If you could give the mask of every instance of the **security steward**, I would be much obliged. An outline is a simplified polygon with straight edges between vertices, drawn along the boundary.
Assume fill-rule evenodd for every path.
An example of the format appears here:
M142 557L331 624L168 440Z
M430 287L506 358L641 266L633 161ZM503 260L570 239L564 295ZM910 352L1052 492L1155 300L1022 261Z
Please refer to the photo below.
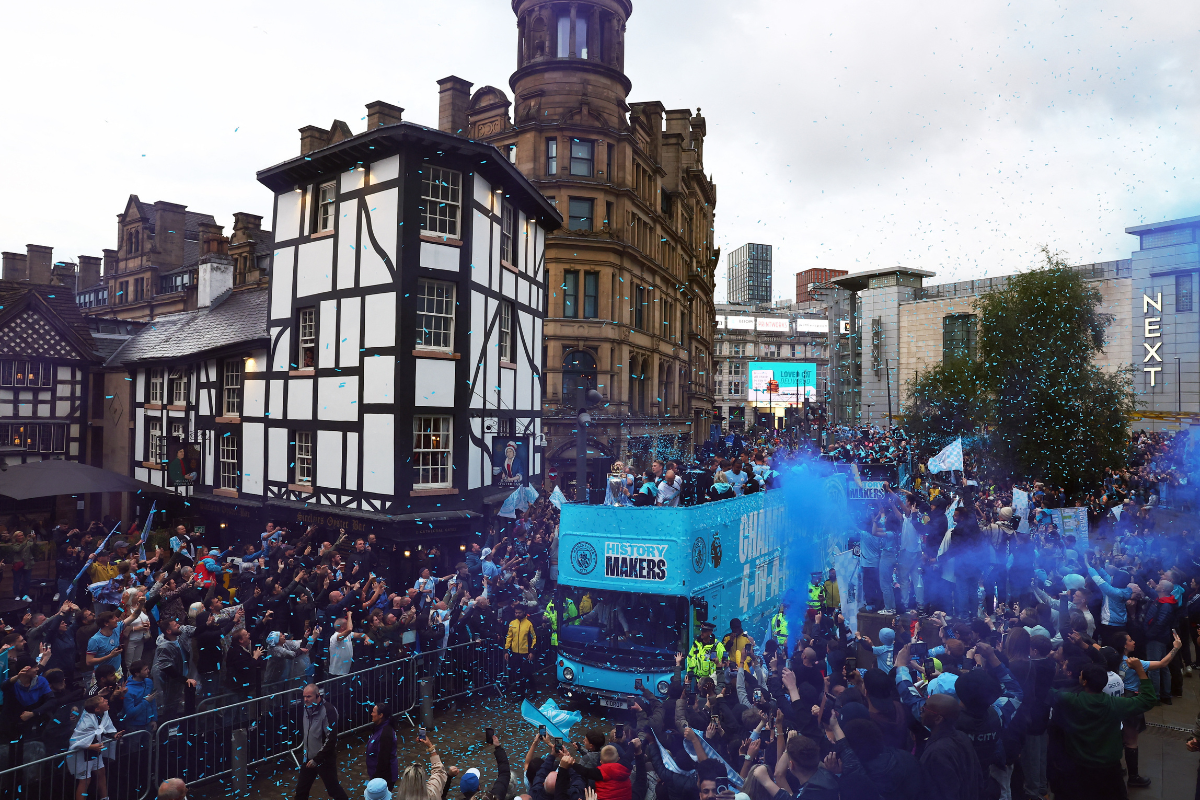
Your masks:
M558 647L558 614L552 598L547 603L544 612L544 617L547 625L550 631L550 643L551 647Z
M527 609L522 605L514 605L515 619L510 622L506 636L504 660L507 666L509 690L517 700L525 699L533 672L534 649L537 639L533 624L527 617Z
M718 664L725 660L725 647L716 640L714 635L715 625L709 622L702 622L700 626L701 632L696 638L688 654L687 663L689 673L697 680L715 675Z
M787 652L788 635L788 625L786 615L789 606L786 602L781 604L778 611L770 620L772 634L775 638L778 644Z

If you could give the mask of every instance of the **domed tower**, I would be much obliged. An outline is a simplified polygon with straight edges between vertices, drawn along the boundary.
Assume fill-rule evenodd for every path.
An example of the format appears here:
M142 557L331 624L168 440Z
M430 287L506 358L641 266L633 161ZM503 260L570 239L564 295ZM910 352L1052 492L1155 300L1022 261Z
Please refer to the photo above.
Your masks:
M624 73L624 39L627 19L632 12L630 0L591 0L587 2L555 2L544 0L513 0L513 8L517 17L518 39L517 68L510 78L510 87L516 99L514 118L516 125L534 121L567 121L570 117L583 115L578 121L587 123L589 116L604 127L625 129L628 110L626 100L632 85Z
M605 398L605 406L592 414L587 451L589 483L603 495L603 478L616 458L641 469L653 459L689 459L692 444L707 439L713 412L711 349L715 319L713 275L718 255L711 242L717 189L703 170L704 117L687 109L668 109L658 101L627 104L631 83L623 72L626 22L632 12L631 0L512 0L517 22L517 67L509 82L513 97L492 85L471 92L472 84L453 75L440 81L440 129L495 145L560 210L564 226L547 236L544 264L537 265L536 281L544 281L543 430L546 434L545 462L569 498L575 496L575 400L577 376L584 373Z

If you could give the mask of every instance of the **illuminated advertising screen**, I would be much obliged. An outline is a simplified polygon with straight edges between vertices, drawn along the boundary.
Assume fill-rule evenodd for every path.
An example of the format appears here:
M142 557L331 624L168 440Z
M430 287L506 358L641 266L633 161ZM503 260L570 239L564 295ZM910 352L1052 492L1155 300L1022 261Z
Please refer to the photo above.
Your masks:
M760 318L757 318L757 330L761 332L772 332L789 333L788 319L772 318Z
M782 405L816 399L816 365L811 363L753 362L749 365L748 401L765 405L769 403ZM771 386L772 381L776 383L776 387Z

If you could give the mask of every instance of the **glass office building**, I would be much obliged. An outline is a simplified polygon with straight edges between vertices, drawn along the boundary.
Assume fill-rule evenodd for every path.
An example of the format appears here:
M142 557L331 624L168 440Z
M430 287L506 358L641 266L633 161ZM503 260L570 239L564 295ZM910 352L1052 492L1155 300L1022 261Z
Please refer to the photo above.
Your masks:
M728 266L728 276L727 303L739 305L754 305L771 302L772 294L772 245L748 243L742 246L729 255Z

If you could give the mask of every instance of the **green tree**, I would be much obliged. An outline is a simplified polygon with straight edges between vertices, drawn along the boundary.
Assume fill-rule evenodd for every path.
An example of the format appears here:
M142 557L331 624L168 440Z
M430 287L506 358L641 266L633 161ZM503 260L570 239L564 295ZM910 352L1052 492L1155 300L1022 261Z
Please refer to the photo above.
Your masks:
M973 435L986 417L986 399L981 382L981 362L970 358L959 358L947 360L916 375L908 384L909 405L906 411L905 429L914 440L921 452L935 453L956 437Z
M978 353L970 369L952 361L919 374L909 386L913 398L909 419L929 444L972 431L982 434L989 466L994 478L1034 478L1062 486L1070 492L1099 483L1105 467L1122 464L1127 446L1131 415L1136 411L1131 368L1106 373L1093 360L1102 349L1111 317L1101 312L1101 294L1054 253L1043 247L1044 267L1010 277L1004 287L980 296L975 305L978 321Z

